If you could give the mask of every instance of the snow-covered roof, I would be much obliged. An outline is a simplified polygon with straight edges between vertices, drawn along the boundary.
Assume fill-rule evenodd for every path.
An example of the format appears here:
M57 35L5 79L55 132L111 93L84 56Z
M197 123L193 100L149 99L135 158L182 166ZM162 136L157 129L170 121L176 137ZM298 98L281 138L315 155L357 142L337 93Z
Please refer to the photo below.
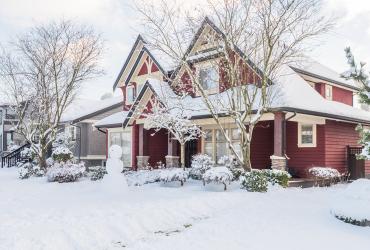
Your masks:
M120 111L104 118L98 121L93 125L96 127L116 127L121 125L121 127L123 123L127 117L128 113L127 111Z
M319 78L323 80L335 83L352 88L359 88L359 86L355 81L351 80L347 80L341 77L341 74L322 64L310 58L300 62L290 65L292 69L300 73L310 76Z
M87 120L87 116L92 115L100 111L104 111L104 110L124 103L121 96L117 96L102 100L94 100L84 99L80 98L75 100L73 103L68 106L66 110L63 114L61 120L62 123L71 122L86 117Z

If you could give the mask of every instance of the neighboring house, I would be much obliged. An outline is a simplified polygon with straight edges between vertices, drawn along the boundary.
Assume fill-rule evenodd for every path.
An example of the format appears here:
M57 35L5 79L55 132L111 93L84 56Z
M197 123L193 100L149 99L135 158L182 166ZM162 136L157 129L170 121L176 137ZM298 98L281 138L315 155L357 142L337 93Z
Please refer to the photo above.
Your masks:
M358 146L359 135L355 130L356 124L370 125L370 113L353 107L355 94L358 90L356 83L342 79L339 74L312 60L305 65L284 66L284 72L274 83L279 91L279 97L274 100L268 113L264 114L259 124L255 129L251 147L251 159L253 168L263 169L278 165L281 158L288 158L287 169L297 177L306 177L311 166L323 166L335 168L342 172L347 171L347 146ZM172 84L164 81L164 75L183 79L183 87L191 94L184 100L194 107L198 107L198 111L193 113L191 119L202 128L206 135L204 138L188 143L186 150L186 163L188 167L192 155L199 153L208 153L216 161L222 156L230 152L208 110L181 68L174 70L165 58L147 47L144 39L139 35L114 85L114 89L121 88L124 98L123 110L94 123L96 127L107 132L108 146L115 144L122 146L124 154L123 159L126 166L134 168L144 167L148 163L153 166L160 162L170 162L179 157L179 145L171 139L165 130L153 135L153 131L144 129L145 119L140 113L150 110L152 98L159 98L163 95L174 94ZM212 48L205 49L206 37L210 30L221 32L210 20L206 19L202 24L189 48L188 59L197 58L194 67L199 70L222 76L222 68L213 73L211 69L207 70L207 62L216 58L201 55L209 55ZM204 77L204 86L214 86L209 90L220 94L221 98L225 86L222 81L207 83L215 78ZM226 117L223 121L226 128L233 137L234 143L239 143L238 134L232 120ZM366 171L370 173L370 166L366 161Z
M14 131L14 127L15 127L18 121L17 117L11 105L7 104L0 104L0 153L3 154L7 152L11 151L11 147L14 145L22 146L25 142L22 136L18 134Z
M79 99L69 106L63 115L61 121L64 130L74 143L73 153L77 159L85 162L87 166L105 165L106 156L106 140L105 131L100 131L92 125L99 120L114 113L121 111L123 104L122 97L113 97L108 99L98 101L96 100L87 100Z

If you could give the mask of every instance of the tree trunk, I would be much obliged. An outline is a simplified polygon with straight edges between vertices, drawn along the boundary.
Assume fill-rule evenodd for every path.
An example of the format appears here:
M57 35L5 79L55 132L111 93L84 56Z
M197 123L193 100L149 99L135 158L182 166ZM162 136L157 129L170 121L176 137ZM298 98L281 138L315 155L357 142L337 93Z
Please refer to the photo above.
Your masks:
M181 166L185 171L185 144L181 144L181 154L180 159L181 157L180 162L181 160Z
M45 170L46 170L47 167L46 160L47 151L43 149L42 148L40 154L38 158L39 162L39 165L40 169ZM41 146L39 146L43 148L45 147Z
M245 171L250 172L252 170L251 159L251 155L250 150L251 146L251 142L247 141L246 141L243 146L242 149L243 158L243 162L242 166Z

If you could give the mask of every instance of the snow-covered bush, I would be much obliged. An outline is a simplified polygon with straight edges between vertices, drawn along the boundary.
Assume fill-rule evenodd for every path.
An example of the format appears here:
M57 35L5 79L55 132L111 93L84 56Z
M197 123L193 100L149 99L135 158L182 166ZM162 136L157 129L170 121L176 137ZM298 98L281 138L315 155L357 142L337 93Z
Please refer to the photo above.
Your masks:
M126 177L128 185L131 186L139 186L152 183L159 182L160 180L160 174L161 170L153 169L155 170L146 170L132 171L128 171L124 173Z
M8 146L7 150L11 152L12 151L17 150L20 146L16 144L12 141L11 141Z
M203 182L204 186L207 182L208 185L209 183L222 184L224 185L224 190L228 189L227 188L227 185L230 184L233 179L233 175L231 171L226 167L213 167L205 172L202 177L203 177Z
M48 169L46 174L49 182L57 182L61 183L66 182L73 182L77 180L83 176L86 170L83 162L76 164L69 161L65 162L58 162L54 163L54 165Z
M52 159L56 162L65 162L69 161L73 159L73 154L69 148L62 146L61 146L54 149L53 150L52 155Z
M35 154L32 150L31 148L24 148L20 153L21 157L25 159L28 159L33 160L35 158Z
M242 189L245 189L251 192L266 192L268 189L268 180L264 172L260 170L256 169L252 170L252 171L244 173L240 178L240 184Z
M28 178L33 176L38 177L44 176L44 174L45 174L43 170L41 170L39 166L34 164L31 162L27 162L25 163L19 164L19 169L18 171L20 180L21 179L28 179Z
M55 139L53 143L52 144L52 148L55 149L59 147L66 147L70 149L71 149L74 147L75 143L75 140L74 142L69 134L70 133L63 132L61 132L57 134Z
M317 178L328 179L340 178L341 176L341 175L338 170L332 168L326 167L314 167L309 169L309 173L313 176Z
M214 166L214 162L211 157L205 154L197 154L192 157L191 170L190 168L189 174L190 178L197 180L201 180L202 179L202 175L209 169Z
M90 179L93 181L99 180L103 179L104 175L107 174L106 168L102 166L96 166L94 167L90 167L89 169L90 175Z
M170 182L174 182L179 181L182 187L185 181L186 183L186 181L188 177L188 172L184 170L181 168L167 168L169 169L164 169L160 171L160 173L159 177L160 181L165 183Z
M288 186L288 182L291 177L291 175L286 171L274 169L264 169L266 170L262 170L266 177L268 182L272 184L273 185L277 184L283 187L287 187Z
M337 218L347 223L362 226L370 226L370 180L364 179L359 179L348 185L348 187L344 190L335 198L331 207L331 213Z
M46 159L46 163L47 167L51 167L54 163L54 161L52 157L50 157Z
M229 156L225 155L220 158L218 162L218 165L227 167L231 172L233 175L233 181L235 181L239 180L240 177L245 171L238 163L235 158L236 157L231 155Z

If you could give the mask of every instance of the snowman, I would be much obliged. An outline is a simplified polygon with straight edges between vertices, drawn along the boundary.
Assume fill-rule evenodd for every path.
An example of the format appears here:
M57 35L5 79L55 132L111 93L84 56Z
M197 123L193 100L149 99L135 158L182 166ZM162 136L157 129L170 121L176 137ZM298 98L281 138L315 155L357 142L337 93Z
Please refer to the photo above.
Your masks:
M122 153L122 149L120 146L116 145L112 145L109 149L109 157L106 163L106 167L107 173L102 180L103 188L106 192L117 194L121 194L126 191L127 191L128 187L127 182L125 176L121 173L122 171L123 163L121 159Z

